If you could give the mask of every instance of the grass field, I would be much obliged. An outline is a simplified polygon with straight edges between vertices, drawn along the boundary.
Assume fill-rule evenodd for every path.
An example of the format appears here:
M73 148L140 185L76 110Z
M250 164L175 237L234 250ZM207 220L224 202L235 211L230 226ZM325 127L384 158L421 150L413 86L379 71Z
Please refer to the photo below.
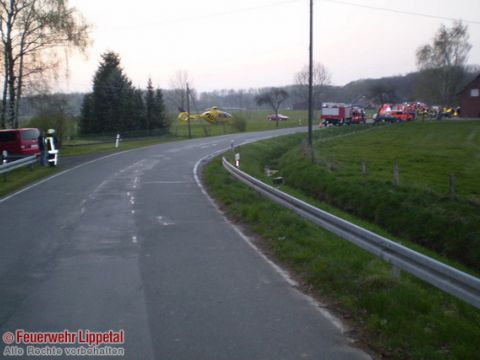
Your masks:
M245 127L244 131L248 132L270 130L276 129L276 122L267 120L267 115L273 112L271 111L254 110L256 111L239 111L231 112L235 120L239 118L245 121ZM192 137L200 137L221 135L241 132L234 125L228 124L224 125L220 124L216 125L209 124L204 121L191 121L191 129ZM284 128L302 126L307 126L307 112L294 110L281 110L282 114L289 116L289 120L278 122L279 128ZM171 126L170 130L172 135L183 138L188 137L188 128L186 123L175 120Z
M415 188L421 191L431 191L439 195L447 195L449 190L449 176L453 174L456 178L456 191L459 196L480 203L480 185L478 181L480 177L480 122L468 121L448 122L410 123L384 127L375 131L338 139L333 142L325 142L319 141L315 144L317 165L328 167L335 166L335 173L337 177L341 177L353 182L361 182L366 179L382 182L392 182L394 162L398 162L400 177L400 186ZM367 174L362 176L361 167L362 160L366 163Z
M301 219L290 211L279 206L260 196L235 180L222 169L219 159L212 161L204 170L204 179L210 192L223 204L230 217L246 226L248 230L260 235L262 245L286 266L294 270L304 283L307 289L329 303L331 308L348 322L353 321L354 334L377 353L386 358L403 359L469 359L478 357L478 340L480 336L480 311L406 274L397 279L391 277L388 265L351 244ZM264 173L264 165L280 170L280 175L285 175L282 165L293 152L295 161L299 161L294 177L308 183L309 177L302 171L302 167L324 167L331 171L320 157L320 149L328 144L334 146L342 142L354 144L355 139L369 137L373 140L390 131L407 131L402 126L372 127L351 127L323 129L314 134L317 164L312 165L310 157L305 154L305 136L301 134L256 143L238 148L242 155L242 169L267 181L271 181ZM389 235L376 225L369 224L324 203L321 207L358 224L384 235ZM390 172L386 171L381 179L392 189ZM284 189L308 200L306 195L288 187L289 179ZM308 159L307 163L299 158L298 154ZM430 250L423 250L425 254L430 255ZM314 199L309 199L311 203L318 204ZM340 152L344 151L344 146L339 146ZM337 158L339 169L342 165ZM402 242L407 245L412 245L407 241ZM437 255L438 260L446 260ZM359 164L353 168L361 169ZM410 247L418 249L417 244ZM415 124L411 129L418 129Z
M480 271L480 185L477 181L480 177L479 155L480 143L480 122L467 121L463 122L440 122L400 124L373 128L369 131L328 141L320 139L314 143L314 162L298 147L284 153L278 158L277 166L288 184L319 200L324 201L351 214L378 225L392 234L426 247L440 254L459 261L475 271ZM454 175L456 184L455 197L449 195L449 175ZM398 165L400 184L394 187L394 167L395 161ZM365 161L366 173L362 174L361 161Z

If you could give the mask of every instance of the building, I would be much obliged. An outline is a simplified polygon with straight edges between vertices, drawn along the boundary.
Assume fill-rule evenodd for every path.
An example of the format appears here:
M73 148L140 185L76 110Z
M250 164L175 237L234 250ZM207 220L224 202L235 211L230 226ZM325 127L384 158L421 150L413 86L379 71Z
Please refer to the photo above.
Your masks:
M464 118L480 118L480 74L471 82L459 93L460 97L461 109L461 116Z

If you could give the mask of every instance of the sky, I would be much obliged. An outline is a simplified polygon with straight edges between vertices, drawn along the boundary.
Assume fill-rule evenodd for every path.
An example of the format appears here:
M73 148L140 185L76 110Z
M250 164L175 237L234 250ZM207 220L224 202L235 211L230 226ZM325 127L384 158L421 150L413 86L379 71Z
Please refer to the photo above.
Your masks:
M200 92L224 89L243 89L294 84L294 75L308 63L309 31L309 0L174 0L70 0L70 4L82 13L91 27L90 35L92 43L86 54L74 54L69 57L69 79L61 78L54 87L56 91L73 92L86 92L91 90L92 80L103 53L110 50L120 54L123 70L137 88L145 88L149 77L155 86L166 89L170 87L171 80L177 71L187 71L195 88ZM462 19L469 26L471 49L468 64L480 64L480 0L314 0L314 61L322 63L330 72L333 85L343 85L353 80L405 74L416 70L415 51L419 46L430 43L441 24L452 26L452 19Z

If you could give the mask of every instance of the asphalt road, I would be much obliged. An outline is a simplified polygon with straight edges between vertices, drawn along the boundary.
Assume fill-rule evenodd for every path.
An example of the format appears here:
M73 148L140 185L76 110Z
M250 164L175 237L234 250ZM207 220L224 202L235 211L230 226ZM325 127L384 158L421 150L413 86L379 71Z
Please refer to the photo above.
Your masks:
M317 306L294 287L252 247L224 218L209 201L195 180L193 168L201 158L220 149L229 147L231 138L237 143L298 129L217 137L157 145L98 158L79 165L71 161L64 172L10 197L0 199L0 334L21 329L38 332L76 331L81 328L100 332L125 330L125 359L363 359L369 356L354 347L338 327ZM0 350L6 359L4 337Z

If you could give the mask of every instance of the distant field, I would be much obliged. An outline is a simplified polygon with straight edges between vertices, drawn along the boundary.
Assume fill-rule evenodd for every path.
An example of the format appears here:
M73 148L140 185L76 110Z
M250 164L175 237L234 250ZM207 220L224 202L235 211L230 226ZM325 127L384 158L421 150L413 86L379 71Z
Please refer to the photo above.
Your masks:
M256 111L237 111L231 112L234 118L240 117L246 121L246 126L245 131L249 132L256 131L272 130L276 128L276 122L267 120L267 115L272 113L272 111L254 110ZM240 132L235 126L229 124L223 125L222 124L214 125L208 123L202 120L203 121L191 121L191 127L192 137L214 136ZM288 121L279 121L279 128L287 128L307 125L307 111L287 110L281 110L280 113L289 116ZM186 123L175 120L170 129L172 135L180 137L188 137L188 128ZM313 121L318 127L319 120Z
M247 132L271 130L276 128L276 122L267 120L267 115L272 113L272 111L254 110L256 111L237 111L231 112L235 119L240 119L245 122L244 128L240 128L232 124L211 124L203 120L191 121L191 136L194 138L223 135L241 132ZM90 148L94 152L98 151L111 150L110 144L115 143L115 134L107 135L77 136L73 139L65 140L64 143L67 147L71 147L65 154L71 154L93 152L87 149ZM143 138L139 141L146 141L149 143L158 139L162 143L166 137L170 141L177 139L184 139L188 138L188 124L177 120L175 114L170 115L175 119L171 125L169 133L161 136L152 136L145 131L138 131L131 134L119 134L125 139L125 143L135 141L135 138ZM279 121L278 128L287 128L307 125L307 111L283 110L279 113L289 116L288 121ZM319 117L317 113L317 120L314 120L314 127L319 125Z

